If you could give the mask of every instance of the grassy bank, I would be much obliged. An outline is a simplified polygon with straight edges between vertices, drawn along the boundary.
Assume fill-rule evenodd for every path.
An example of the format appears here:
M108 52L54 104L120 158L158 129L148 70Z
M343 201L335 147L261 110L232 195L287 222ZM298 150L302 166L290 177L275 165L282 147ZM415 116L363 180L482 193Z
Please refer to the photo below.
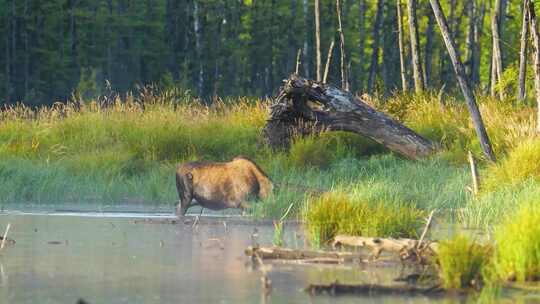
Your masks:
M429 159L413 162L392 154L379 145L358 135L335 132L295 140L289 151L273 152L260 143L259 134L267 116L269 102L264 100L240 99L215 102L209 107L189 96L175 92L152 93L145 91L139 95L62 104L50 108L30 109L19 105L0 112L0 180L4 186L0 190L0 204L29 203L54 204L60 202L72 202L84 204L102 204L137 203L155 205L172 206L177 199L174 183L174 168L176 163L192 160L224 161L241 154L254 158L276 183L276 191L266 201L253 203L252 214L262 217L279 217L290 204L295 203L289 217L303 216L317 192L324 191L328 196L345 194L350 202L375 208L382 203L386 206L404 206L422 210L443 209L456 211L464 223L476 226L497 222L507 209L534 195L540 196L540 192L536 191L538 168L532 165L540 147L532 138L534 131L534 108L481 98L482 112L500 162L496 166L483 162L472 125L462 101L444 97L444 105L435 95L399 95L386 100L370 100L372 105L392 115L423 135L439 143L443 150ZM472 199L465 189L470 182L465 158L468 150L472 150L480 160L483 189L479 197ZM530 166L518 165L525 156ZM330 217L333 210L329 209L321 217Z

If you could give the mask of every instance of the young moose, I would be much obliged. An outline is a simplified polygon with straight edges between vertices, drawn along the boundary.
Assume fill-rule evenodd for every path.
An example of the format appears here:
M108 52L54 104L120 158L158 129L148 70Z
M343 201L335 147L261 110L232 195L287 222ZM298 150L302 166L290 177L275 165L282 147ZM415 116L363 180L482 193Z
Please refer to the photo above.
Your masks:
M268 196L271 192L273 188L273 184L266 174L252 161L245 157L238 156L229 162L191 162L182 164L177 167L176 174L176 184L179 196L179 201L176 212L178 216L184 216L189 207L198 204L202 207L214 210L219 210L227 208L240 208L243 210L250 206L245 202L253 196L263 199ZM194 198L197 203L191 203Z

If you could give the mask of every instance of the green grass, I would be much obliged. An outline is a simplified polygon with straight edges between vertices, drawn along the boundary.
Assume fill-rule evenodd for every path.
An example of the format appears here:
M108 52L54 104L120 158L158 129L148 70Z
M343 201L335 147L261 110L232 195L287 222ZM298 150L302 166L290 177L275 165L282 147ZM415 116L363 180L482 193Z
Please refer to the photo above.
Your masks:
M484 182L483 191L488 192L493 191L500 187L509 186L517 186L523 183L530 178L540 182L540 139L532 139L519 143L514 149L509 152L507 157L499 162L499 163L488 168L485 173L486 178Z
M392 203L357 201L353 200L346 194L339 192L330 192L318 198L308 201L304 215L307 230L312 241L314 240L324 243L333 239L336 235L341 234L360 236L385 237L417 237L417 231L421 225L421 220L423 212L408 204L392 202Z
M540 224L540 210L538 204L538 200L523 203L520 209L500 224L495 231L495 237L496 247L493 264L494 272L497 278L503 280L513 280L521 282L540 279Z
M439 243L439 248L437 256L437 262L439 270L439 276L445 289L460 289L473 287L477 288L481 286L483 279L483 274L490 261L492 253L492 248L488 245L481 245L465 236L457 236L449 240Z
M308 203L317 199L321 192L345 192L354 203L378 204L429 211L433 209L458 210L461 222L483 227L496 223L509 210L516 208L524 201L540 196L536 190L540 144L531 137L535 130L535 108L479 97L480 107L500 163L494 166L482 161L481 152L466 108L461 100L442 95L443 106L436 93L428 92L418 95L396 95L385 100L371 99L371 104L402 121L408 126L441 145L442 152L424 160L410 161L391 153L380 145L358 135L341 132L331 132L294 139L289 151L273 152L261 144L260 134L269 110L269 101L242 98L217 102L208 107L186 94L145 91L142 95L133 94L124 98L92 100L33 109L17 106L0 111L0 179L4 185L0 190L0 204L27 203L50 204L69 202L85 204L112 204L135 201L153 205L172 206L177 200L174 184L174 168L176 163L193 160L224 161L242 154L254 159L276 183L276 191L266 200L253 203L251 213L258 217L279 218L290 204L294 203L288 218L300 218ZM481 161L482 195L474 201L465 190L470 181L465 155L471 149ZM104 101L111 105L102 107Z

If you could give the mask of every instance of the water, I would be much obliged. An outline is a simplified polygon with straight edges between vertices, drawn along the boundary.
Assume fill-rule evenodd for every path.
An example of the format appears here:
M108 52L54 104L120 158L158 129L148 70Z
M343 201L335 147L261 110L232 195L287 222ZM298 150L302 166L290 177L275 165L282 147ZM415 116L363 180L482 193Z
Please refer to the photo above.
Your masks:
M244 249L251 244L254 229L258 229L256 241L264 245L270 245L273 237L273 228L267 223L247 222L236 217L224 218L205 218L195 227L191 222L177 221L171 214L115 213L79 213L73 212L51 213L11 213L0 214L0 230L11 222L9 237L17 242L0 252L0 303L74 303L81 298L90 303L265 303L358 303L425 303L435 301L450 303L460 299L433 299L422 297L389 296L385 297L322 296L312 297L301 290L310 283L329 283L335 281L354 283L389 283L400 274L401 268L392 266L368 268L358 266L307 266L280 264L273 264L269 273L273 288L269 298L264 299L261 290L261 274L243 254ZM285 227L286 235L285 240L288 247L303 247L303 238L296 225L291 224Z

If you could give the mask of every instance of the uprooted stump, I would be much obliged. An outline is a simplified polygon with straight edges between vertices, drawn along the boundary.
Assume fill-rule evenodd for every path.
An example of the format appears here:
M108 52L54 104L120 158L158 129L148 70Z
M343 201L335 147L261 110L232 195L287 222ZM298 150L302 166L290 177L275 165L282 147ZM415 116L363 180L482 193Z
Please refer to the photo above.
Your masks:
M369 106L359 98L332 86L300 77L293 73L285 82L279 93L272 103L270 116L263 130L263 136L266 143L273 148L287 148L293 135L305 135L323 130L336 131L347 131L356 133L370 138L391 150L412 159L422 158L434 152L435 148L434 144L397 121Z

